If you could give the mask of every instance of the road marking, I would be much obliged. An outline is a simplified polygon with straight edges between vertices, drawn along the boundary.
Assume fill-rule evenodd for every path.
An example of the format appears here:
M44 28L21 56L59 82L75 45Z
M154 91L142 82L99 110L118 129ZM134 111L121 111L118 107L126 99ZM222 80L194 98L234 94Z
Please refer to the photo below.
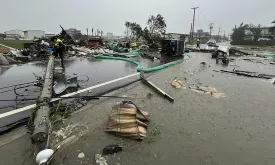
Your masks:
M75 95L78 94L91 90L97 88L113 83L119 81L132 77L139 75L141 73L136 73L134 74L133 74L116 79L106 82L93 86L80 90L76 92L71 93L64 95L60 96L63 97L70 97ZM0 119L11 115L16 114L21 112L26 111L35 107L36 105L37 104L33 104L31 105L17 109L7 112L0 114ZM55 98L50 101L52 102L57 101L62 99L60 98Z

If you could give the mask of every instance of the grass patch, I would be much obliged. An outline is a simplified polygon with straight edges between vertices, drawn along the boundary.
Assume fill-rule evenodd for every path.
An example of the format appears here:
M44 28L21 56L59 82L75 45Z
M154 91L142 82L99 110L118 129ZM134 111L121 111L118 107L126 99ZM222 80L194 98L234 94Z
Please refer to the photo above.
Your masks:
M28 122L27 126L31 133L32 132L34 131L34 120L36 116L38 110L40 109L41 105L39 101L39 99L37 99L36 103L36 107L32 109L31 115Z
M68 117L71 113L71 109L69 105L62 103L62 101L60 100L57 105L57 108L51 108L50 113L50 121L54 123L61 120L68 118ZM36 107L32 109L31 115L28 122L27 126L30 132L32 133L34 130L34 121L37 114L37 112L40 108L41 107L41 103L40 102L37 98Z
M61 100L60 99L57 105L57 108L52 108L50 112L50 118L51 122L55 123L56 122L60 120L65 120L63 119L69 118L67 117L71 114L71 110L70 106L64 103L63 104Z
M18 49L23 49L24 47L24 43L32 43L32 41L24 40L0 40L0 44L1 44L11 47Z

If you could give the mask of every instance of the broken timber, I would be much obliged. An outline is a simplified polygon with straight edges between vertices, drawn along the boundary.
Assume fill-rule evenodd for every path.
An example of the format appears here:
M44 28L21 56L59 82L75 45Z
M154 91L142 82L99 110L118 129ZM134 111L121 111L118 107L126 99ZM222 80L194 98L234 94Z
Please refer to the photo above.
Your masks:
M238 75L250 77L259 78L267 79L271 79L275 77L275 75L261 74L260 74L256 72L245 71L239 70L227 71L229 70L219 70L222 72L228 73L232 73Z
M149 81L144 78L144 76L143 72L140 73L141 79L141 81L158 92L159 94L165 98L167 98L169 101L174 102L174 98L173 98L158 87L156 85Z
M49 59L45 76L44 81L44 83L42 91L40 98L40 107L37 111L36 116L34 120L34 130L31 138L34 143L44 142L47 140L50 123L49 115L50 109L49 104L51 100L52 96L53 77L54 67L54 56L50 56Z

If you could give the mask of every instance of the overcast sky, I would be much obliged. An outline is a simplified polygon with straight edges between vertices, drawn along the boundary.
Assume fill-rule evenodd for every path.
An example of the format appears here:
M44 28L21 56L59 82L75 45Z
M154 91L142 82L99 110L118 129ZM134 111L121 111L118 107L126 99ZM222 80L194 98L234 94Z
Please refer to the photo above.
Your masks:
M208 31L209 23L214 22L214 34L218 33L219 28L229 34L236 23L238 25L242 22L246 23L261 24L265 26L271 26L270 22L275 21L275 0L188 0L0 0L1 8L0 13L1 17L0 33L7 30L18 29L26 30L39 29L49 32L60 32L59 24L66 28L75 28L80 29L83 33L87 27L97 29L103 30L105 34L112 31L115 35L123 35L125 21L131 21L139 23L143 28L147 20L150 15L162 14L166 20L167 26L167 32L184 33L189 33L193 14L191 7L198 6L197 14L196 18L195 29L202 29Z

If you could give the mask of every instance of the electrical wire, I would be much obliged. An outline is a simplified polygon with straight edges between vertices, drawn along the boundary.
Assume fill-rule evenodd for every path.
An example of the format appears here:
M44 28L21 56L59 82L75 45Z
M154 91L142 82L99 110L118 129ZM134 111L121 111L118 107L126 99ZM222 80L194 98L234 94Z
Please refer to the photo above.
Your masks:
M22 85L34 83L39 81L33 81L31 82L23 83L9 86L3 87L0 88L0 89L4 89L9 88L20 85Z

